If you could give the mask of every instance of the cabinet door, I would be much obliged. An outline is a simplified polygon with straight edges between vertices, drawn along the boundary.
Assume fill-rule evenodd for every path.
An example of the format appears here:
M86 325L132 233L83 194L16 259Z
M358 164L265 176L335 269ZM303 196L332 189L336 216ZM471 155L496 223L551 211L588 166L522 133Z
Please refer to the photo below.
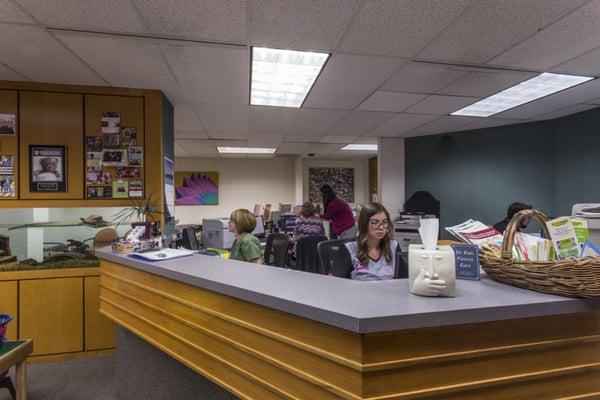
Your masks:
M14 319L8 324L7 335L8 340L15 340L17 337L17 328L18 324L17 311L17 301L18 297L17 292L17 281L8 281L4 282L0 282L0 314L10 314Z
M20 130L19 134L20 148L19 178L20 184L20 199L83 199L84 161L83 108L83 95L77 94L21 91L20 96ZM66 192L31 192L29 182L30 167L29 162L29 145L66 145L66 171L61 171L66 175L67 183Z
M83 351L83 277L75 278L41 279L20 281L19 309L20 307L19 335L21 339L28 338L33 339L34 350L33 355L51 354Z
M115 348L115 324L110 319L99 313L100 277L84 277L85 287L85 351L111 348Z

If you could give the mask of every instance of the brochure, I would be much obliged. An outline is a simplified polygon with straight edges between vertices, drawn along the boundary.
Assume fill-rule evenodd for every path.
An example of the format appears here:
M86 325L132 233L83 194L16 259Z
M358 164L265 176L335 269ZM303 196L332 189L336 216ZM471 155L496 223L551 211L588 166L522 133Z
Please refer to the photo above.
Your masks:
M572 257L578 257L580 254L580 248L576 233L575 231L570 217L560 217L546 222L547 227L551 237L553 247L554 247L558 259L564 259Z
M582 246L584 245L589 236L588 221L584 219L571 218L571 222L575 231L577 237L578 243Z
M159 250L143 253L132 253L127 256L129 257L141 259L145 261L160 261L193 255L194 253L193 251L182 249L176 249L167 248Z

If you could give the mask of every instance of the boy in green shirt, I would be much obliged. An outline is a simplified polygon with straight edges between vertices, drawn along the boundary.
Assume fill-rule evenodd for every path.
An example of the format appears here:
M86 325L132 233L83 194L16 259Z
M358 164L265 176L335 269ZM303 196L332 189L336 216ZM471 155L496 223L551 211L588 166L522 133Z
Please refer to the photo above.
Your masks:
M228 228L230 232L234 233L236 239L233 244L230 255L230 259L250 262L262 264L262 254L260 242L251 232L256 228L256 218L249 210L243 209L237 209L231 214Z

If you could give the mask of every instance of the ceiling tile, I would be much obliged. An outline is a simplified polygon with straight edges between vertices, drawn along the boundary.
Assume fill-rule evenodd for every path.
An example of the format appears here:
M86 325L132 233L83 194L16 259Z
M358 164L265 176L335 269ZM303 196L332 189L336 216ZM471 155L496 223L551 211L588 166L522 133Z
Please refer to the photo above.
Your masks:
M273 133L284 134L290 130L293 126L293 123L299 112L298 108L275 107L259 106L252 106L250 109L250 131L256 133Z
M183 46L173 45L159 45L164 52L178 80L183 83L183 89L188 101L194 103L239 105L248 103L249 89L249 61L246 49L242 47L198 45Z
M359 11L353 24L346 34L339 49L343 52L377 55L384 55L406 57L411 57L437 35L463 11L465 7L469 5L470 0L421 0L417 1L405 0L371 0L366 2L363 8Z
M435 114L442 115L450 113L475 102L480 99L473 97L452 96L432 95L422 101L407 109L406 112L412 113Z
M291 129L287 132L294 133L321 134L325 134L339 124L348 113L348 111L333 110L323 110L300 108L297 115L294 120Z
M18 81L22 81L27 80L27 79L16 72L9 68L8 68L0 63L0 80Z
M185 147L180 144L179 143L176 139L175 141L174 146L175 157L182 158L188 158L192 156L185 150Z
M212 41L246 43L247 37L246 2L242 0L179 0L175 3L171 1L157 0L134 0L138 7L151 32L159 35Z
M538 75L537 73L524 72L518 71L499 71L497 72L470 72L466 75L438 92L440 94L469 96L482 97L487 97L517 84Z
M580 75L585 76L596 76L600 75L600 48L598 48L564 63L550 70L554 72Z
M438 118L439 116L435 115L413 114L402 113L391 119L382 125L370 132L369 132L368 136L375 137L394 137L399 136L429 122Z
M479 120L473 123L471 123L463 127L463 130L470 130L487 128L499 126L503 126L516 124L526 122L522 120L516 119L511 119L493 118L489 117L487 118L479 118Z
M395 115L394 113L375 112L363 111L352 111L345 119L330 132L327 134L332 135L363 135L380 125Z
M200 123L192 107L189 103L174 103L174 129L181 131L204 131L204 127Z
M0 22L15 23L35 23L35 21L10 0L0 0Z
M335 160L355 160L353 161L362 160L366 160L375 156L377 156L377 152L363 151L358 151L338 150L328 155L326 159Z
M247 139L247 132L239 132L219 131L209 131L208 136L212 139L238 140L243 140Z
M35 81L70 84L103 85L107 84L49 34L37 26L31 25L10 25L0 24L0 51L2 62L19 72Z
M209 140L178 140L178 142L185 150L188 153L193 157L218 157L218 153L214 144Z
M249 134L247 140L247 145L254 147L278 147L283 139L283 135L269 135L253 134Z
M294 0L275 1L267 0L256 0L251 2L251 17L250 40L253 45L298 50L320 50L331 51L335 49L360 2L356 0L333 0L321 1L313 6L309 6L306 2Z
M597 97L600 92L600 78L554 94L509 110L499 114L495 115L495 117L522 119L527 119L536 117L545 114L556 111L575 104L584 103Z
M592 1L572 13L497 57L491 60L491 64L545 70L578 56L598 46L600 39L600 32L597 27L600 20L600 1Z
M247 154L247 158L250 159L273 159L275 158L275 154Z
M435 120L419 127L411 131L405 135L406 137L428 135L462 130L461 128L470 123L476 122L479 118L472 117L450 116L443 116Z
M247 140L211 140L212 145L215 146L219 146L238 147L246 147L247 145Z
M477 63L484 63L549 25L586 2L586 0L569 1L559 0L531 1L513 0L479 0L470 7L422 51L418 53L419 58L454 62Z
M467 74L464 70L460 70L449 66L418 62L410 62L405 65L388 80L381 88L381 90L398 91L424 93L434 93Z
M328 62L312 89L304 105L305 107L331 109L353 109L382 84L404 61L399 59L362 56L343 54L335 54Z
M112 0L79 2L71 0L54 0L50 1L28 0L17 0L21 5L32 15L44 25L100 31L140 33L146 33L143 24L139 19L133 5L127 0Z
M283 142L278 146L277 153L284 154L302 154L315 144L313 143L303 143L293 142L295 143L287 142Z
M204 127L209 131L225 131L244 132L248 130L249 126L249 105L220 105L194 104L193 106L198 114Z
M356 108L359 110L389 112L400 112L413 105L428 96L424 94L420 94L397 92L376 91Z
M318 142L318 140L324 135L306 134L286 134L284 138L284 142L295 142L299 143Z
M321 154L328 154L341 148L342 146L341 144L337 144L317 143L319 144L314 144L309 147L306 152L306 154L310 153Z
M574 114L598 107L597 105L587 104L576 104L578 105L571 106L546 114L541 115L533 119L535 120L545 120L554 119Z
M113 86L162 90L172 102L181 102L186 100L181 88L169 70L160 52L155 44L145 40L72 32L55 32L54 34L67 46Z
M325 136L318 141L321 143L329 143L346 144L351 143L359 137L357 136L341 136L333 135L329 136Z
M352 143L357 144L378 144L378 139L374 137L362 137L352 142Z
M196 140L201 139L209 139L209 137L207 133L203 131L182 131L175 130L174 135L176 139L192 139Z

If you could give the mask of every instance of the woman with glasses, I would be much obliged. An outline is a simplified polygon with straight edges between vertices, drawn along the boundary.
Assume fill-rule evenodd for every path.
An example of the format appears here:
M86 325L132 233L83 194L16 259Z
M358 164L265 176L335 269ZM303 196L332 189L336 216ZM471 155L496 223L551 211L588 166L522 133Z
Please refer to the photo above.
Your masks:
M352 262L351 278L357 280L380 280L393 279L394 274L395 254L398 244L395 240L392 240L392 223L388 212L382 204L378 203L371 203L365 205L361 210L358 222L358 237L356 242L349 242L345 244L351 256Z

